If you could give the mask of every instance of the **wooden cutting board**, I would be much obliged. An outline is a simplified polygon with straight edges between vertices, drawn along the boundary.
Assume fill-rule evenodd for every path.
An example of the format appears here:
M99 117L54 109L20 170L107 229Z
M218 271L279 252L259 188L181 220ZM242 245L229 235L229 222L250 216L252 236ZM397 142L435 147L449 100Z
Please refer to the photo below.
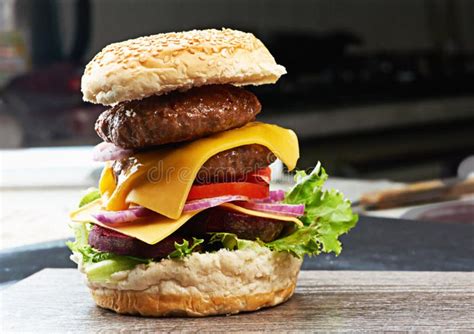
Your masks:
M298 288L292 299L281 306L245 314L204 318L174 318L160 319L123 316L96 307L91 299L79 273L71 269L46 269L0 292L1 317L0 328L2 333L19 332L51 333L56 332L91 332L144 331L148 332L167 331L189 331L193 332L212 331L270 331L274 332L289 331L418 331L474 331L474 274L465 272L399 272L377 271L304 271L300 274Z

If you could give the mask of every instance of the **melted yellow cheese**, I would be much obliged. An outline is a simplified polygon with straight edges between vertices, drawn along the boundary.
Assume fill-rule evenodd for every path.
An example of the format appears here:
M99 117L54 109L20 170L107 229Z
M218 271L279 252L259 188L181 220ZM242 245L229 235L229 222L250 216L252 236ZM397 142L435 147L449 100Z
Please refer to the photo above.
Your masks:
M103 199L107 201L110 197L115 189L116 186L115 181L114 175L112 169L111 163L107 162L102 172L99 182L99 190Z
M224 203L219 206L224 207L233 211L234 211L246 214L252 216L273 219L283 221L292 222L301 227L303 227L303 223L297 218L295 217L283 216L265 212L251 210L246 208L241 207L231 203Z
M136 162L125 177L116 186L111 177L112 173L109 166L103 173L103 177L100 182L100 186L104 201L107 210L119 210L126 209L130 203L135 203L170 218L176 219L180 217L189 192L199 170L208 159L218 153L235 147L252 144L259 144L265 146L277 156L290 170L294 169L299 156L298 140L294 132L274 125L252 122L243 127L219 133L171 148L159 149L151 152L138 154L134 157Z
M113 226L107 225L102 223L93 217L93 214L103 210L101 198L86 205L71 213L70 217L73 222L90 222L138 239L148 244L155 244L161 241L173 233L202 210L186 213L176 220L161 216L143 219L135 222ZM230 203L221 204L221 206L231 210L247 214L251 216L261 217L290 222L297 224L299 226L304 226L299 219L292 217L288 217L267 213L246 209Z
M72 222L90 222L138 239L148 244L155 244L161 241L176 231L190 219L201 211L196 211L184 214L176 220L161 216L157 216L150 218L141 219L132 223L122 224L115 226L106 225L95 219L92 215L103 209L101 200L99 199L71 213L70 215Z

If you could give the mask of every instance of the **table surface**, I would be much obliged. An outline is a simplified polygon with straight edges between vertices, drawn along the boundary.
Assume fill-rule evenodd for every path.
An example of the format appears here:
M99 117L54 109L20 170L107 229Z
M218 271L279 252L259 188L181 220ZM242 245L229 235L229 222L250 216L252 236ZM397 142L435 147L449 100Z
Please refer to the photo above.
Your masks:
M0 295L1 317L0 328L4 332L18 331L35 332L74 332L154 331L297 331L397 331L418 330L441 331L474 331L474 273L448 272L344 271L301 271L296 292L291 300L280 306L251 313L204 318L174 318L160 319L118 315L95 306L77 270L69 269L46 269L2 291Z

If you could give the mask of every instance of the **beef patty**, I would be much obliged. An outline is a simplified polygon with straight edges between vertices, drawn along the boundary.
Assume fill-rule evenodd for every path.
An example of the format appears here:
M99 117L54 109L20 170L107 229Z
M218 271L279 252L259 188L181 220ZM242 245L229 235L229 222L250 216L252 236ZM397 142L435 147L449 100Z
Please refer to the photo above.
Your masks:
M288 223L272 219L250 216L240 213L226 210L222 208L216 207L204 211L194 217L176 232L154 245L150 245L139 240L111 230L95 225L90 232L88 241L91 246L103 252L111 252L115 254L149 258L162 258L168 256L170 252L175 251L174 242L182 243L184 239L188 240L192 245L192 237L203 238L209 238L208 232L223 232L234 233L240 238L248 240L257 240L257 238L265 242L269 242L278 238L284 228Z
M240 239L253 240L259 239L265 242L269 242L275 240L281 233L286 223L281 221L265 218L252 216L242 213L231 211L224 208L217 207L204 211L196 216L185 226L191 235L201 235L208 232L220 232L235 233Z
M196 177L196 183L227 182L236 182L243 181L246 174L250 173L262 168L268 167L276 158L270 150L262 145L253 144L251 145L246 145L227 150L219 153L210 158L200 169ZM115 161L112 166L117 184L122 176L126 174L129 168L133 166L136 159L132 157Z
M243 126L254 119L261 109L261 105L255 95L247 90L230 85L208 85L200 87L196 87L184 92L172 92L166 95L149 97L142 100L127 101L119 104L107 110L100 115L95 125L95 130L102 139L123 148L140 148L192 140L215 133Z

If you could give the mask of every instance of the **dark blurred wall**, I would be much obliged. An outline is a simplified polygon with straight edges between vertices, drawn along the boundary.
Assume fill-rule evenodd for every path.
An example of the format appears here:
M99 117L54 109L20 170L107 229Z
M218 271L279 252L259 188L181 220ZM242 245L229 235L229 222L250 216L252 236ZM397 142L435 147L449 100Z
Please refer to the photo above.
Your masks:
M289 71L277 84L249 88L257 94L264 107L259 119L295 129L299 136L304 159L300 159L300 167L312 166L316 160L323 160L332 171L339 175L365 177L385 175L400 179L412 179L451 175L462 158L474 151L474 37L474 1L465 0L229 0L17 0L17 27L22 31L32 59L33 71L13 82L3 94L5 101L2 108L21 125L24 134L21 144L27 146L56 145L74 145L98 142L98 138L93 132L93 121L102 108L81 103L79 88L83 66L107 44L149 34L192 29L230 27L252 32L264 41L279 62Z
M93 22L94 30L89 56L91 56L108 43L149 33L172 31L203 27L239 27L246 28L264 37L272 32L284 30L314 32L324 32L334 30L349 30L361 38L365 43L357 50L361 52L378 50L407 50L433 48L437 45L455 42L467 50L474 50L474 22L473 18L474 2L469 0L458 1L368 0L339 0L335 1L319 0L232 0L228 1L214 0L193 1L119 0L102 0L93 2L94 14ZM454 9L455 23L451 22L447 15L450 2L455 3ZM450 35L453 29L446 25L455 24L454 30L459 32L458 41L452 41Z
M272 32L286 30L312 32L325 32L333 30L348 30L361 38L365 43L356 49L359 52L424 49L435 48L461 48L467 51L474 51L474 0L427 0L423 1L403 0L340 0L336 1L318 0L200 0L91 0L92 23L92 36L87 56L91 57L104 46L112 42L147 34L207 27L238 27L253 31L263 38ZM18 0L19 21L24 26L29 26L32 12L47 12L37 16L37 20L43 21L44 26L57 24L61 32L61 45L66 49L70 49L73 43L74 29L74 12L77 0L46 0L42 1ZM60 14L59 22L55 22L51 12L46 9L56 2L58 8L52 8ZM32 31L25 27L24 32L31 38Z

